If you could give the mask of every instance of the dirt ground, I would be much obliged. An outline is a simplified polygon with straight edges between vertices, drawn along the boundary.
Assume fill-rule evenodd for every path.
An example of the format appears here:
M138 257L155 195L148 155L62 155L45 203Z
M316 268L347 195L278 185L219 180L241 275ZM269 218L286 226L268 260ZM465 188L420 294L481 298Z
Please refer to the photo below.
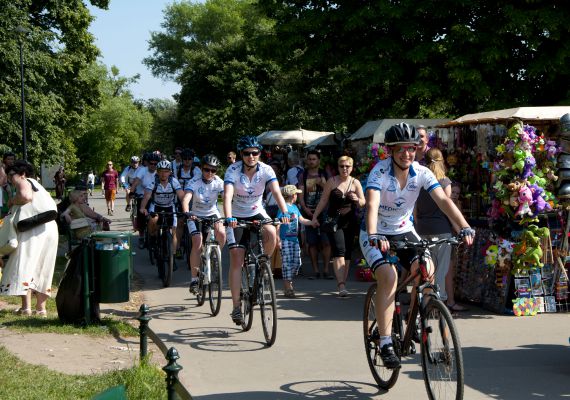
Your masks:
M43 365L53 370L68 374L94 374L112 370L129 368L139 362L139 337L117 338L110 335L103 337L94 337L82 334L75 334L71 335L52 333L23 333L11 330L5 327L0 327L0 346L4 346L7 350L25 362L37 365ZM130 301L126 303L102 305L101 317L113 314L130 319L138 314L138 310L143 301L141 292L136 291L131 293ZM149 338L147 351L152 352L152 362L160 366L166 365L166 360L156 345ZM0 308L16 308L18 307L0 301ZM138 321L134 321L134 325L138 327Z

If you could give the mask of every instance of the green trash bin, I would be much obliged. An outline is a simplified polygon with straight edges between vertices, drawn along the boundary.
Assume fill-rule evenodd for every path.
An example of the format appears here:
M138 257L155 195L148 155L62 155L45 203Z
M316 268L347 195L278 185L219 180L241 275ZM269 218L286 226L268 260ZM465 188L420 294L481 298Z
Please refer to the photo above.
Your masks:
M96 232L91 235L91 240L94 247L93 254L93 269L95 298L98 303L116 303L129 301L130 283L130 278L132 266L131 241L131 235L127 232L112 232Z

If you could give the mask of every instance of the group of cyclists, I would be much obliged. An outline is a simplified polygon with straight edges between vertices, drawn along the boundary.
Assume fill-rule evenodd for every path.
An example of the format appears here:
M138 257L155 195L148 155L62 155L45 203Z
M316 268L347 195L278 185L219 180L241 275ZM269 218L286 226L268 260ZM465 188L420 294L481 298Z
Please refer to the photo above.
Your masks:
M255 136L243 136L237 142L237 161L228 166L223 180L216 175L221 163L215 155L209 154L202 158L199 166L195 166L194 153L190 150L180 150L182 163L174 166L157 153L146 154L142 161L147 165L128 174L128 193L135 196L138 213L139 247L145 247L143 236L147 216L158 210L168 210L174 213L169 223L178 235L186 222L192 238L192 249L188 260L192 273L191 291L195 290L202 236L201 228L192 217L221 217L217 204L218 197L222 195L224 218L215 227L216 237L221 247L228 242L230 258L229 283L233 306L231 317L235 324L242 325L243 317L240 307L241 270L244 260L247 238L238 222L266 220L270 218L263 205L264 193L271 192L281 213L280 223L289 223L290 217L274 171L270 166L259 159L263 148ZM364 257L374 273L377 283L376 311L380 338L381 358L387 368L399 368L400 361L394 350L391 334L395 292L399 276L387 255L391 241L405 239L413 241L421 240L414 228L412 213L421 188L425 189L444 213L460 228L459 234L467 245L472 244L475 233L452 201L446 195L433 173L427 168L414 161L420 138L415 126L402 123L390 127L386 132L384 142L392 156L377 163L370 172L366 188L365 216L361 226L359 241ZM275 226L267 223L262 230L264 252L270 257L277 245L277 232ZM415 250L397 250L396 256L407 270L414 271L419 266ZM151 238L156 229L157 217L150 217L147 224ZM177 203L181 212L188 215L188 221L176 221ZM132 157L133 166L138 163L138 158ZM429 270L433 271L433 263L429 261Z

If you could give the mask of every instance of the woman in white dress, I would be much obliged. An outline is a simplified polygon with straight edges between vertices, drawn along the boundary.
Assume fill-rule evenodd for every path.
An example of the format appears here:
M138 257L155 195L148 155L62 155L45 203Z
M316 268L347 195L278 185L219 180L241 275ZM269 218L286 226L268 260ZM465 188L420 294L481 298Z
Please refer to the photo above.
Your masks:
M10 256L5 266L0 260L0 267L4 267L0 284L0 294L21 296L22 301L21 308L15 311L21 315L32 315L32 293L36 294L37 300L35 314L42 317L46 317L46 303L51 294L52 281L57 253L58 233L56 221L52 221L22 232L18 232L18 247ZM15 195L11 200L11 205L23 205L32 201L34 193L46 192L44 188L35 180L29 177L34 176L34 167L25 161L19 160L6 169L7 179L16 189Z

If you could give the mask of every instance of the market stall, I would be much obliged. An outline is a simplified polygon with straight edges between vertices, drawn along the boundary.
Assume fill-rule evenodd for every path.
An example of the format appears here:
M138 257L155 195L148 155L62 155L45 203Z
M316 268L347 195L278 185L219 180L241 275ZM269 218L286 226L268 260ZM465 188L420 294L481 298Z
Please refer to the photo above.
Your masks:
M462 183L463 211L479 232L474 247L459 251L456 263L456 297L479 303L488 308L499 313L510 311L517 315L568 310L567 276L566 265L568 224L567 198L558 196L559 189L557 163L561 156L560 118L570 111L570 107L524 107L467 115L439 126L452 129L445 147L452 180Z

